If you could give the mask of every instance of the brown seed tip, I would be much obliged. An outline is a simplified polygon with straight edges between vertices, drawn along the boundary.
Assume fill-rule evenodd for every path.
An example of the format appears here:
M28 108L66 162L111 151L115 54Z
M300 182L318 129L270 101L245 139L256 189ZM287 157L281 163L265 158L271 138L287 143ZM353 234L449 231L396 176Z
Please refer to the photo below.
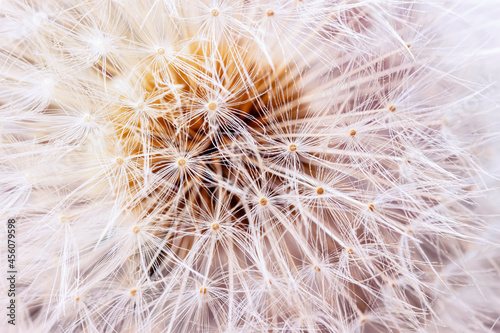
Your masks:
M411 47L411 44L408 44L406 45L408 49L409 48Z
M321 271L321 268L315 265L313 267L314 271L319 272Z
M356 129L355 131L354 129L350 131L350 135L353 136L355 136L357 132L356 133Z
M214 8L214 9L211 10L212 17L213 16L215 17L219 15L219 10Z
M139 232L140 229L137 225L133 227L132 232L136 234Z
M264 197L260 199L259 202L261 206L266 206L268 202L267 198Z
M273 10L272 9L268 9L266 13L268 17L269 16L270 17L274 15L275 14Z
M182 167L186 165L186 160L183 158L179 158L181 159L178 159L177 163L179 167Z
M388 110L389 108L389 111L393 112L396 111L396 107L394 105L390 105L392 106L389 106Z
M216 231L220 229L220 224L216 222L214 222L213 224L212 222L211 229L214 231Z
M131 291L130 289L130 293L132 296L136 296L137 290L136 289L132 289Z
M214 111L217 107L217 104L214 102L210 102L207 106L207 107L210 111Z
M80 301L80 297L76 297L75 301L78 302Z
M347 253L351 255L355 252L354 251L352 248L348 248L350 249L347 249Z
M370 204L368 208L369 208L369 210L373 212L375 208L373 204Z
M200 294L204 295L207 294L207 290L208 291L206 287L201 287L199 291L200 293Z
M360 323L362 324L366 323L367 319L367 318L363 316L361 317L360 318Z
M291 152L295 152L297 150L297 146L295 144L291 144L289 145L289 149Z
M322 187L318 187L316 190L316 192L318 195L322 195L324 193L324 189Z

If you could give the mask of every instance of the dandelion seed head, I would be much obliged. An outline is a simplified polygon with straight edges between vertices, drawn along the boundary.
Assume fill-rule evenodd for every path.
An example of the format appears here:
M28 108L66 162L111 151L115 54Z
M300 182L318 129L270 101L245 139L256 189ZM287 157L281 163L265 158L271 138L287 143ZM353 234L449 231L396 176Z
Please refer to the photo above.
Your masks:
M485 223L476 211L478 162L471 149L476 143L458 126L471 111L461 99L481 97L478 86L460 75L457 53L462 45L447 41L451 25L462 17L438 2L395 1L191 1L187 0L47 1L43 3L6 1L0 20L0 61L0 103L2 148L0 194L3 215L18 215L23 272L18 297L28 310L19 315L26 332L42 326L45 331L88 332L352 332L367 329L383 332L423 332L440 325L439 305L457 289L453 268L468 262L469 244L479 242ZM474 309L479 332L494 315Z

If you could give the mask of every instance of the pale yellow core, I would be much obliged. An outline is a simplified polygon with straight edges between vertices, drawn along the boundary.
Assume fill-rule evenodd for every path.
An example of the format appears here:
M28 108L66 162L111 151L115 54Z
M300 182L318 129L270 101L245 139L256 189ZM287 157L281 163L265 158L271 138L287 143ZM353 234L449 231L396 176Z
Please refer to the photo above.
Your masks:
M133 227L132 232L136 234L138 233L140 229L139 226L138 227L137 225Z
M90 122L92 118L91 119L91 115L88 114L84 116L84 120L87 122Z
M76 297L75 301L78 302L80 301L80 297Z
M184 158L179 158L181 159L178 159L177 163L179 167L181 167L185 166L187 162L186 161Z
M65 216L61 216L60 219L61 223L63 223L67 222L67 217Z
M350 135L353 136L355 136L357 132L356 133L356 129L355 131L354 129L350 131Z
M322 195L324 193L324 189L321 187L320 187L316 189L316 193L319 195Z
M389 108L389 111L393 112L396 111L396 107L394 105L390 105L392 106L389 106L388 110Z
M212 230L216 231L220 229L220 224L216 222L213 222L211 226Z
M268 9L267 12L267 16L271 17L272 16L275 14L273 10L272 9Z
M161 47L157 49L157 53L160 55L163 55L165 53L165 49Z
M136 296L137 290L136 289L132 289L131 291L130 289L130 293L132 296Z
M260 199L259 202L261 206L266 206L268 202L268 201L267 199L263 197L263 198Z
M207 106L207 107L210 111L214 111L217 107L217 104L214 102L210 102Z
M291 144L289 145L289 149L291 152L295 152L297 150L297 146L295 144Z
M217 9L212 9L211 12L212 16L216 17L217 16L219 15L219 10Z
M144 102L140 102L137 104L137 108L139 109L143 109L145 107L145 103Z
M117 157L115 160L116 164L121 165L124 163L124 159L121 157Z
M201 287L199 291L201 295L207 294L207 288L205 287Z

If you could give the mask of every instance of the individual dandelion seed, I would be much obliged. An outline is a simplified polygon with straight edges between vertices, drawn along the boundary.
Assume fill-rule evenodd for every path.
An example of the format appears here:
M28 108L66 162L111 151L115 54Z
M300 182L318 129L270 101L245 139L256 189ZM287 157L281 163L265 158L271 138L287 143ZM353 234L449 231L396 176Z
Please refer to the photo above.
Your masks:
M212 111L216 110L217 106L218 105L214 102L209 102L211 103L208 103L207 107L209 111Z
M177 165L180 167L182 167L186 166L187 162L184 158L179 158L177 161Z
M215 8L211 10L211 15L215 17L217 17L220 13L218 9Z
M211 229L214 231L218 231L220 228L220 224L217 222L215 222L211 224Z
M123 157L116 157L115 159L115 163L119 165L125 164L123 163L125 162L123 158Z
M409 0L376 1L222 0L17 1L6 0L0 4L0 92L1 166L0 195L2 216L19 216L22 277L18 289L20 330L43 332L284 332L433 332L444 321L460 332L460 316L440 308L452 295L458 310L469 310L472 330L487 332L495 322L500 302L491 301L488 308L468 305L457 291L455 276L475 279L479 270L459 267L470 263L471 248L481 248L481 232L486 226L475 203L479 190L473 190L481 164L471 147L480 146L460 124L479 112L465 103L467 98L483 99L483 92L457 69L470 66L469 58L456 56L468 44L449 39L461 32L452 26L470 13L451 0L420 2ZM467 54L482 54L472 48Z

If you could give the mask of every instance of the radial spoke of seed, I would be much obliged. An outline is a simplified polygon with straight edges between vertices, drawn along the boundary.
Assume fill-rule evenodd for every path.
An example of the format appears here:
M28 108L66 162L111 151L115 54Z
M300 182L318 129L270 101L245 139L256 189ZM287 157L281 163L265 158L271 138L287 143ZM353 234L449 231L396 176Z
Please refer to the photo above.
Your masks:
M332 188L333 193L336 199L342 199L354 206L363 209L366 205L361 202L347 195ZM294 181L301 181L286 174L282 167L277 165L273 165L273 167L263 166L263 170L264 169L269 172L277 175L285 179L288 179ZM314 179L310 177L303 174L296 174L293 176L301 178L305 181L304 184L308 187L312 187L310 184L314 183Z
M314 117L307 117L295 119L290 119L285 121L281 121L274 124L280 125L282 127L288 127L298 125L305 123L308 124L316 122L321 122L322 124L326 120L342 120L346 118L357 117L364 116L372 114L379 114L387 109L375 109L371 110L357 111L342 113L330 114Z
M309 262L313 262L315 260L315 256L312 251L310 247L308 247L309 241L303 237L305 236L297 230L294 224L290 223L288 217L283 215L281 211L273 207L273 213L277 216L279 220L288 232L292 235L295 240L300 240L296 243L301 247L308 258ZM343 246L344 243L338 238L332 235L334 234L328 230L324 232L333 239L339 244ZM274 236L271 232L270 234Z
M363 83L372 81L376 81L382 77L386 76L390 74L398 73L402 73L403 71L408 70L415 67L415 63L407 63L405 62L397 66L392 66L385 70L377 72L377 74L373 76L362 76L353 80L349 81L348 85L342 85L342 91L348 91L351 87L355 86L359 86ZM326 84L319 86L308 92L307 97L303 97L301 101L302 103L309 102L313 101L317 99L318 90L326 91L324 90L332 88L342 80L346 80L342 75L338 78L330 81ZM354 75L351 71L350 76ZM355 71L357 74L358 70Z
M299 54L305 63L309 63L312 59L316 60L319 56L316 52L312 52L311 48L307 48L307 45L311 46L314 45L313 40L315 38L325 29L325 27L330 21L337 13L336 10L327 16L324 16L323 21L318 22L319 24L315 27L315 31L307 34L305 39L300 42L298 47L293 47L293 52L287 56L293 57ZM270 78L271 82L281 75L287 67L290 67L288 63L282 62L276 69ZM290 73L292 77L295 77L299 69L299 66L295 66L289 69ZM288 40L289 42L301 37L297 37L300 32L296 32L298 33L289 37ZM365 13L369 10L366 7L361 13ZM304 58L304 54L306 54L308 58ZM308 52L304 52L306 47ZM354 19L357 21L359 18Z

